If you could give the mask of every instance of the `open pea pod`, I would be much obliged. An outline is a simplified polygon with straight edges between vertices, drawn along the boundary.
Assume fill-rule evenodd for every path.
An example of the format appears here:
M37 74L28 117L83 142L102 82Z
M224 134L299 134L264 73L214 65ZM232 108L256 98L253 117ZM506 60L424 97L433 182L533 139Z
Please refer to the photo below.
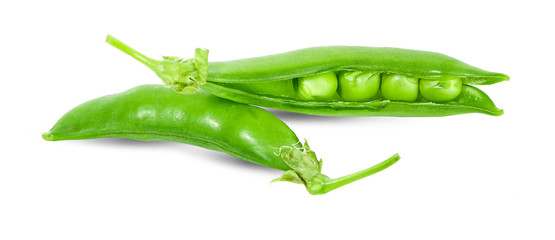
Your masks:
M315 47L267 56L220 62L208 62L208 49L196 49L194 59L185 60L174 57L166 57L161 61L152 59L145 56L109 35L106 41L113 46L130 55L150 68L161 78L165 85L179 92L189 94L198 92L200 88L217 96L239 102L288 111L315 115L338 116L381 116L420 117L445 116L468 113L481 113L498 116L503 114L503 110L496 107L488 95L472 85L487 85L509 80L508 75L481 70L451 57L438 53L394 48L382 48L346 46Z

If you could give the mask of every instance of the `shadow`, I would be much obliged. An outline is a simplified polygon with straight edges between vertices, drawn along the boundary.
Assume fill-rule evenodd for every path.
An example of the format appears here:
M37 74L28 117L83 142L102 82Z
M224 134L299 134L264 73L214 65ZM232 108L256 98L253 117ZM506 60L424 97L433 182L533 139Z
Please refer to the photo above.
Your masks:
M204 149L199 147L198 149L202 151L195 151L195 153L199 152L199 155L201 155L209 161L213 161L218 164L223 165L240 168L247 169L252 169L255 171L259 171L271 173L274 175L279 174L283 171L275 169L261 165L250 162L245 161L227 154L225 153Z
M180 151L178 152L185 151L192 156L197 157L206 161L212 161L216 164L221 165L225 165L238 168L249 169L271 173L275 175L283 171L261 165L245 161L222 152L215 151L192 145L181 143L165 141L143 141L121 138L100 138L98 139L92 139L86 140L87 143L96 145L100 145L104 147L127 148L148 148L155 149L158 151L173 151L171 152Z

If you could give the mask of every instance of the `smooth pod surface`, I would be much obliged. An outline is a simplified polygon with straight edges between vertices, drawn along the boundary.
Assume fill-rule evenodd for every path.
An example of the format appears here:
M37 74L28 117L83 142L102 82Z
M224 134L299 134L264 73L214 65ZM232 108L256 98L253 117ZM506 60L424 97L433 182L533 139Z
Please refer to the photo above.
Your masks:
M115 137L149 141L164 140L185 143L223 152L244 160L278 169L285 170L290 169L276 153L280 147L298 144L299 140L291 129L287 125L267 111L259 108L233 102L202 92L192 95L181 94L160 85L143 85L121 93L105 96L89 101L78 106L67 113L56 123L52 129L42 136L48 141Z
M504 74L491 72L474 67L456 59L443 54L433 52L395 48L366 47L362 46L327 46L302 49L279 54L221 62L209 62L208 67L208 79L212 82L243 82L248 81L253 82L283 80L333 71L348 70L391 73L402 74L420 78L439 78L447 76L462 78L464 84L491 84L508 80L508 76Z
M171 141L189 144L226 153L237 158L285 171L282 176L273 181L287 181L304 185L310 194L323 194L383 170L397 162L400 158L397 154L376 165L342 177L332 179L321 173L322 162L310 148L307 142L301 143L293 131L283 122L264 109L230 101L202 92L192 95L184 95L159 85L143 85L121 93L101 97L82 104L69 111L57 122L51 130L43 134L43 139L51 141L117 137L147 141Z

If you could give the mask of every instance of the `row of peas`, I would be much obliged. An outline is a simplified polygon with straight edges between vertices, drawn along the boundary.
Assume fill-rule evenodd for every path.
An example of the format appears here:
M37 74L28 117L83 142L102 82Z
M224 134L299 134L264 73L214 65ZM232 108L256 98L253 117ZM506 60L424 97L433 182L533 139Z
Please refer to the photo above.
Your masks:
M370 99L377 95L380 90L383 97L389 100L395 100L413 102L417 100L420 93L424 99L435 102L445 102L453 100L460 94L462 87L462 80L457 77L436 79L423 79L400 74L372 72L352 71L341 71L339 72L329 72L316 75L299 78L298 85L298 93L301 98L305 100L330 100L339 95L344 101L365 101Z

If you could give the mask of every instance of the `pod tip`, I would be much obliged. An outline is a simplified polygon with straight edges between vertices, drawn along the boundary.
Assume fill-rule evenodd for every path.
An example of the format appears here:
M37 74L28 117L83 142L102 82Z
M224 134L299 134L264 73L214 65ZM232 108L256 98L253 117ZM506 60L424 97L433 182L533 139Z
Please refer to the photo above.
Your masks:
M49 131L44 133L43 132L42 137L43 139L49 141L53 141L54 138L52 133Z
M504 110L503 109L499 109L498 107L498 109L490 113L490 115L495 116L502 116L504 114Z

